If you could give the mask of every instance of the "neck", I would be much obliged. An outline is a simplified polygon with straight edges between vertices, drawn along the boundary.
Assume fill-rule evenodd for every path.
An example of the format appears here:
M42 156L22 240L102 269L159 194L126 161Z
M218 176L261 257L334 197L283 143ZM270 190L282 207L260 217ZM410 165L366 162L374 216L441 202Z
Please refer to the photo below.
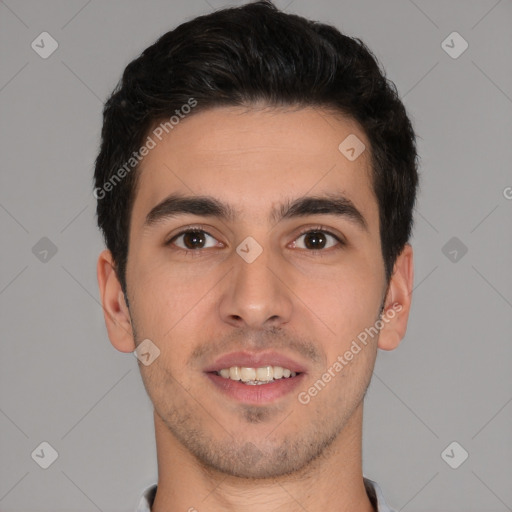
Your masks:
M332 510L338 512L374 512L364 486L361 457L363 403L361 402L343 430L321 456L298 472L273 479L249 479L234 477L202 466L175 438L155 412L155 427L158 462L158 487L152 511L156 512L195 511L224 512L228 511L265 512L273 511L290 512L301 509L313 512Z

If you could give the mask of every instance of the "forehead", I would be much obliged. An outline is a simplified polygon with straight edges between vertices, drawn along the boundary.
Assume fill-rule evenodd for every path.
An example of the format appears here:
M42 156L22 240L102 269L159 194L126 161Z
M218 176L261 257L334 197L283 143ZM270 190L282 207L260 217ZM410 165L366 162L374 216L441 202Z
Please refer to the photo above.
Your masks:
M220 107L196 113L183 119L159 139L149 132L156 145L144 158L140 165L137 192L131 217L136 228L152 208L171 194L212 196L233 208L239 219L267 221L268 213L284 202L306 195L342 195L351 199L364 214L370 226L376 218L377 206L371 183L371 160L368 141L357 122L310 107L297 110L269 109L245 109L238 107ZM356 160L347 158L345 139L350 142L348 149L356 144L355 150L361 150L363 143L366 148Z

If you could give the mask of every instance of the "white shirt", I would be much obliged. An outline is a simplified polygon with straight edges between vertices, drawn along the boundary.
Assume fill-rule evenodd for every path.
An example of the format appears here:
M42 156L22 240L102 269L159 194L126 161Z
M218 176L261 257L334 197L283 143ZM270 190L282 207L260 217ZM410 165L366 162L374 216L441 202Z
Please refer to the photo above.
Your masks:
M363 476L363 478L366 490L372 504L377 512L396 512L386 504L381 489L377 483ZM141 497L135 512L151 512L151 508L153 504L157 488L157 484L153 484L144 491Z

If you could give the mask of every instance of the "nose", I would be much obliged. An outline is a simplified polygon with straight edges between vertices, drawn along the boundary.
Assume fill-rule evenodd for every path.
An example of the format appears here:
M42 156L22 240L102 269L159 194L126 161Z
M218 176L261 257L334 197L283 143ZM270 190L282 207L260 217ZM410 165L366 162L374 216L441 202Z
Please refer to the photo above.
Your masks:
M268 250L263 250L259 257L250 263L246 261L236 253L233 254L233 269L228 275L225 281L220 304L220 314L223 321L237 327L247 327L258 329L278 327L290 321L293 305L291 298L292 294L284 269L280 268L278 258L272 258Z

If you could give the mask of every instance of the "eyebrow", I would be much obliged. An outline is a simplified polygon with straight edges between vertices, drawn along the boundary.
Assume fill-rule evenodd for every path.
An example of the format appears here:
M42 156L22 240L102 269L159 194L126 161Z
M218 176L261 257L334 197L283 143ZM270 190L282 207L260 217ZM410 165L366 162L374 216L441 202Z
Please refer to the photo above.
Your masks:
M313 215L333 215L345 218L362 230L368 232L368 223L363 215L350 199L342 195L329 194L324 196L307 196L298 198L294 200L289 200L273 209L268 217L270 221L276 223L282 220ZM148 227L166 219L188 214L205 217L215 217L227 222L234 222L237 217L237 211L231 206L222 202L212 196L185 196L177 194L171 194L158 204L147 214L144 225Z

